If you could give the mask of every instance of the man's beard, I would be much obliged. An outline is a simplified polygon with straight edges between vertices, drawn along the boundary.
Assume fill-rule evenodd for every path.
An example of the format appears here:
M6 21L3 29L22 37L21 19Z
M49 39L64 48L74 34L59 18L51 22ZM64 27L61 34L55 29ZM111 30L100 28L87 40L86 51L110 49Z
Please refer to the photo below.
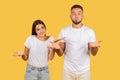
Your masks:
M81 23L82 20L78 21L76 21L72 20L73 23L77 25L80 23Z

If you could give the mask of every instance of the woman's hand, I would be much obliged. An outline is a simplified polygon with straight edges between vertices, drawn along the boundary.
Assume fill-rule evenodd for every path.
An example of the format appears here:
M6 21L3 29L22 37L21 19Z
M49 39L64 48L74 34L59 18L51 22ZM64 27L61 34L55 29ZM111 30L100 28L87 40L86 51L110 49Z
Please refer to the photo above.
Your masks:
M23 56L24 54L24 52L22 52L18 51L20 52L15 52L13 55L13 56L18 57L19 56Z

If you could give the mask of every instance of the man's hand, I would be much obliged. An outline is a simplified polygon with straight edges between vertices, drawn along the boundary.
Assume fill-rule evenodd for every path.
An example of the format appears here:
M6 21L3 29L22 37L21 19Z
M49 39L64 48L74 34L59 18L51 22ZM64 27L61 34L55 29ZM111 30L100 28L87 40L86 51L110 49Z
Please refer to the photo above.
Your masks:
M88 46L90 47L88 47L93 56L95 56L97 53L100 46L101 41L94 41L96 42L92 42L88 43Z
M100 43L103 41L96 41L94 42L89 42L88 44L90 49L91 48L95 48L95 47L99 48L100 47Z

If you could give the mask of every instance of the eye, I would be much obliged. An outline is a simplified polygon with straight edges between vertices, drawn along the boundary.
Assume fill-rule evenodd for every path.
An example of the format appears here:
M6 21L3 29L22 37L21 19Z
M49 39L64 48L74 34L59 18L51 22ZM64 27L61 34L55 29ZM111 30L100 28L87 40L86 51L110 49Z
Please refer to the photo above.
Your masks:
M41 29L45 29L44 25L43 27L42 25Z
M72 12L72 15L76 15L76 13Z
M81 15L81 13L78 13L78 15Z
M36 29L38 31L41 29Z

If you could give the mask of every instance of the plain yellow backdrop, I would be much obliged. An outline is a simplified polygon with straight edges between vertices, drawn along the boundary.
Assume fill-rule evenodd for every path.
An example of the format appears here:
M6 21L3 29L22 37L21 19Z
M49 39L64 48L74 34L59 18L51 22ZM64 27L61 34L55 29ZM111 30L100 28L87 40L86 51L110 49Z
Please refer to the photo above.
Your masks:
M39 19L43 20L45 23L47 27L47 34L49 35L53 35L57 40L57 37L61 29L71 24L71 21L69 17L70 13L70 9L72 5L77 4L81 4L84 8L84 13L85 17L84 18L83 23L90 27L94 29L96 33L97 40L102 40L101 47L97 55L95 56L91 56L91 68L92 80L120 80L120 75L119 77L120 69L120 27L120 8L119 10L120 5L120 1L118 0L1 0L0 3L0 80L23 80L24 75L26 67L26 62L21 59L20 57L14 57L12 56L13 52L18 51L23 51L24 47L24 43L26 39L30 34L31 36L31 26L34 20ZM49 64L51 80L62 80L62 79L63 57L59 57L56 55L53 61L50 61Z

